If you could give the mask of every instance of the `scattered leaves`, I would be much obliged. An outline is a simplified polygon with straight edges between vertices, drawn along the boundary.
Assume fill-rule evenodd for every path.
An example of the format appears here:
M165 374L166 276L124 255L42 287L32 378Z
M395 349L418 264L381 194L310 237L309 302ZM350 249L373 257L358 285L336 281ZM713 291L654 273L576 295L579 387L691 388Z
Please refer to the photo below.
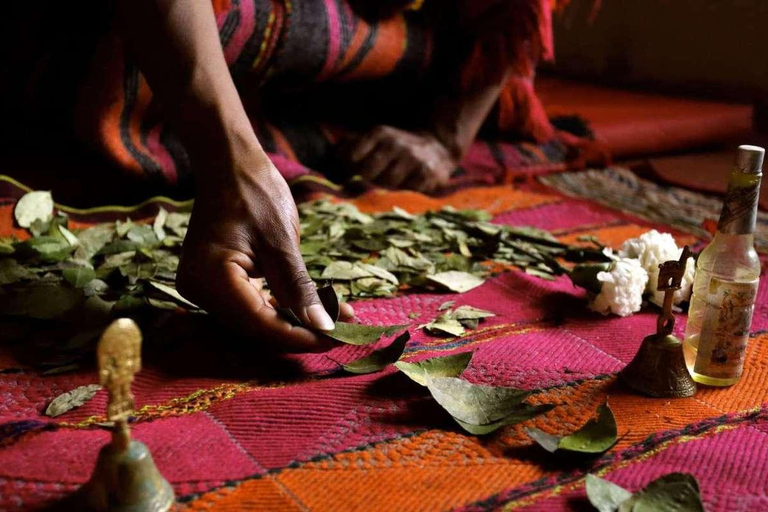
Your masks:
M560 243L548 233L540 230L489 224L489 213L477 210L458 210L449 207L417 216L400 209L372 215L364 214L350 203L317 201L299 205L302 236L301 251L310 275L317 282L332 281L339 300L369 297L391 297L400 289L431 289L437 287L462 292L481 284L489 273L484 263L490 261L532 270L548 277L564 272L555 258L567 259L574 254L581 260L601 260L604 256L596 249L572 247ZM164 310L179 307L198 312L197 308L178 294L174 286L183 240L189 226L190 214L186 212L170 212L161 208L151 224L129 220L100 224L84 229L71 228L65 215L54 215L53 201L49 192L31 192L16 204L15 215L20 225L29 229L33 237L24 241L7 238L0 240L0 285L13 287L10 295L19 299L20 303L10 308L11 314L33 318L57 318L83 298L98 295L114 305L115 312L129 314L149 307ZM483 317L472 318L458 314L456 310L430 327L430 332L457 337L467 329L474 329ZM57 288L76 291L53 292L50 304L46 304L38 285L42 279L48 291ZM338 336L346 337L348 328L341 326ZM452 305L446 303L440 310L448 314Z
M427 386L427 378L450 377L458 377L467 368L474 352L466 352L447 356L436 357L413 363L402 361L395 362L396 367L414 381L423 386Z
M96 277L96 273L92 268L84 267L76 267L72 268L66 268L62 270L62 275L69 284L75 288L83 288L91 282Z
M410 337L409 331L406 331L395 339L390 345L381 349L373 351L370 355L364 357L343 365L344 370L351 373L358 374L367 374L377 372L394 363L400 358Z
M196 305L181 296L178 291L174 288L157 281L151 280L147 282L151 287L161 292L182 304L192 309L198 309Z
M474 425L485 425L499 420L508 415L513 407L520 404L531 394L527 391L513 388L497 387L474 384L455 377L434 377L428 376L427 386L435 400L455 418L463 422Z
M448 271L430 275L426 278L431 282L441 286L453 292L459 293L463 293L473 289L481 285L485 282L484 278L468 272L458 271Z
M503 426L522 422L544 413L551 409L552 405L533 406L522 403L532 392L513 388L489 386L474 384L455 377L434 377L427 375L427 386L434 399L444 408L463 429L474 435L486 435Z
M44 414L50 417L56 417L83 405L95 395L103 386L92 384L78 387L68 392L63 393L50 402Z
M609 481L588 473L586 479L586 490L587 496L591 504L600 512L613 512L618 510L621 504L632 497L632 493L617 485Z
M481 319L495 316L495 314L487 311L464 305L452 311L448 311L442 314L431 322L420 326L432 334L439 335L456 336L460 336L464 334L466 329L475 329Z
M391 336L398 332L407 328L407 325L382 326L371 326L341 322L336 322L334 330L322 333L330 337L335 340L352 345L366 345L374 343L379 340L382 336Z
M536 428L527 429L529 436L545 449L551 453L558 451L574 452L588 454L600 454L611 448L617 442L617 427L615 418L609 406L606 402L598 408L596 418L591 419L577 431L570 435L562 437L546 433Z
M687 512L704 512L704 508L701 498L698 483L693 475L682 473L672 473L663 476L651 482L644 489L633 494L617 485L599 477L589 474L586 478L586 489L588 498L593 506L600 512L647 512L664 511Z

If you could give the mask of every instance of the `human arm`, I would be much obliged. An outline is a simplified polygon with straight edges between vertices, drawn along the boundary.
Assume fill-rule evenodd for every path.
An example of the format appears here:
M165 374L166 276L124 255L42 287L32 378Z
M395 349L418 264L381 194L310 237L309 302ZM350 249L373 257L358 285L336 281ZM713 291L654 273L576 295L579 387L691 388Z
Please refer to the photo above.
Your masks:
M330 330L334 325L322 306L300 255L297 211L288 187L259 144L229 72L220 43L211 1L159 0L117 0L117 18L123 38L169 120L180 136L190 156L197 190L189 231L185 241L177 281L178 290L186 297L240 331L255 336L279 349L317 351L331 348L331 340L308 329L293 326L281 318L260 285L260 277L265 277L275 298L282 307L290 307L305 324L317 330ZM351 308L345 307L344 313L351 316Z

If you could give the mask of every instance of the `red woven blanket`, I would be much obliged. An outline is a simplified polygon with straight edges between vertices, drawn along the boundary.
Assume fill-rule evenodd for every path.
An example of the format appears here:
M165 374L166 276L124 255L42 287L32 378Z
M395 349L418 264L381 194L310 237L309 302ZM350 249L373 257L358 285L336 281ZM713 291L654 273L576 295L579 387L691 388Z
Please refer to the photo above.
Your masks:
M391 369L369 376L342 376L336 365L359 357L366 348L343 346L326 355L302 355L276 361L254 352L236 353L213 334L190 333L185 347L154 355L153 347L145 346L145 367L133 386L138 407L133 434L150 448L159 469L173 485L183 510L420 510L522 508L547 511L584 507L584 474L594 472L634 491L658 476L678 470L695 474L708 510L756 510L768 507L768 406L768 335L768 290L761 286L743 379L730 389L701 389L693 399L660 400L640 397L617 385L615 374L633 357L643 337L655 330L655 311L645 311L628 318L604 317L588 311L582 293L565 278L549 282L512 270L463 295L412 293L389 299L361 301L355 304L359 319L370 324L422 324L436 316L438 307L447 299L496 312L480 328L456 339L436 338L414 329L404 357L409 361L472 350L476 353L464 377L474 382L543 390L530 401L559 404L546 415L483 438L463 434L423 389ZM30 508L67 495L87 480L108 434L95 425L103 419L106 398L104 390L84 406L53 420L42 414L50 399L74 387L98 381L94 370L47 377L23 367L3 350L0 357L0 509ZM439 200L414 193L372 191L353 201L364 211L381 211L397 205L415 213L444 205L490 209L499 223L538 226L571 243L587 233L614 247L654 226L610 209L560 195L536 185L468 189ZM580 464L564 464L533 444L523 430L532 425L554 434L569 434L585 423L607 397L617 418L620 442L603 456ZM4 181L0 217L0 235L8 235L13 197L21 192ZM94 213L71 214L74 221L93 220ZM696 243L690 236L675 232L678 243ZM680 335L685 324L681 318L676 329Z

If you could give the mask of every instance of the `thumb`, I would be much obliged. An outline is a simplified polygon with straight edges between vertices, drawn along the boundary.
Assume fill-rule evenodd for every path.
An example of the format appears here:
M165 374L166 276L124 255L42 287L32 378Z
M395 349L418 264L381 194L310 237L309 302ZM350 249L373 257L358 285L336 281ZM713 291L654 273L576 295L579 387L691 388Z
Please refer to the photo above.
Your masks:
M322 331L331 331L336 326L319 299L315 285L308 273L297 245L289 242L284 247L261 259L262 270L272 293L280 306L290 308L298 317L304 325Z

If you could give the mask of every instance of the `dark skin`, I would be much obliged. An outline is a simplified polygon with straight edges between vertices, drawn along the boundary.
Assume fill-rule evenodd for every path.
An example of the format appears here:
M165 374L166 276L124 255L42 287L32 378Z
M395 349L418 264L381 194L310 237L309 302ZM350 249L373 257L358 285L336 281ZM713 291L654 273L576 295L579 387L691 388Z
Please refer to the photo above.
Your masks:
M333 329L333 322L321 304L300 254L298 214L288 186L267 156L256 137L225 62L210 1L168 0L117 0L118 18L124 38L149 84L188 149L195 175L197 194L177 278L180 293L237 330L277 350L318 352L332 349L335 343L321 332ZM391 127L379 127L346 143L343 150L352 171L390 188L409 188L431 193L445 183L470 144L499 92L491 88L460 99L447 97L438 100L440 115L429 121L430 129L417 134ZM277 313L276 305L291 308L306 327L292 326ZM355 312L345 303L341 312L342 321L351 319ZM263 290L263 277L269 284L271 295Z

